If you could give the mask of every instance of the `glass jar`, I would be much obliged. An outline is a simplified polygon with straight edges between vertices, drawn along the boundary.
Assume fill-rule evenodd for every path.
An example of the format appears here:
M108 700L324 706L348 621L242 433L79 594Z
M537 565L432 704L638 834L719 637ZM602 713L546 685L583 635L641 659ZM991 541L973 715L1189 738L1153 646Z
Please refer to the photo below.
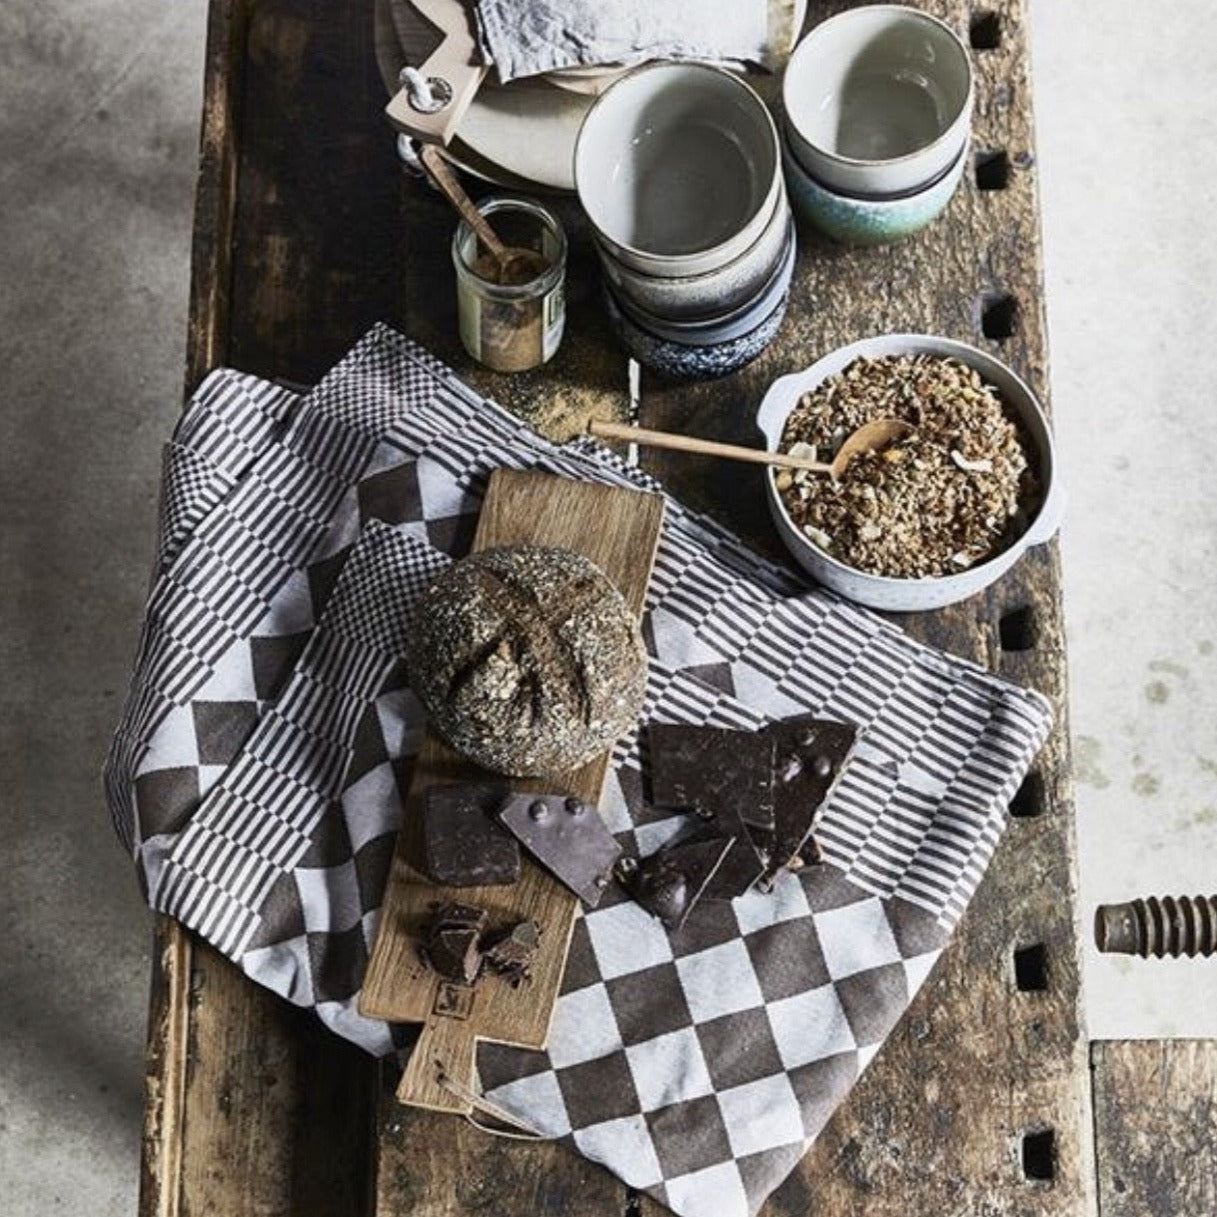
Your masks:
M482 200L477 206L502 242L512 251L522 251L503 275L488 251L482 249L474 231L462 219L454 235L451 252L457 276L458 315L461 340L469 355L491 369L504 372L521 371L541 365L554 355L563 333L565 317L564 283L567 243L561 225L548 210L531 200L498 196Z

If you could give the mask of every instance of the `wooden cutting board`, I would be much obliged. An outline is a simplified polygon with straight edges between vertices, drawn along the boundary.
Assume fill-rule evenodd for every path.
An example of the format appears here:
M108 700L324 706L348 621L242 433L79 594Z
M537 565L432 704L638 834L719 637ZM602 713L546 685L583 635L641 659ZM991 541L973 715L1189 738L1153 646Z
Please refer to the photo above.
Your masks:
M580 902L569 890L525 856L520 881L508 886L457 888L435 884L422 873L419 806L424 789L436 783L477 780L487 774L429 733L418 755L382 909L382 917L360 1001L362 1014L391 1021L423 1024L422 1032L403 1076L397 1097L410 1105L464 1113L472 1108L466 1096L474 1090L476 1044L483 1039L537 1049L544 1047ZM472 548L528 543L572 548L597 564L615 584L633 611L641 613L665 509L661 496L532 473L498 469L491 476ZM443 981L420 960L419 945L436 901L466 901L488 909L494 924L533 919L543 930L529 981L514 989L498 976L483 976L472 990ZM511 780L513 788L558 790L598 804L609 762L607 752L579 770L546 778Z

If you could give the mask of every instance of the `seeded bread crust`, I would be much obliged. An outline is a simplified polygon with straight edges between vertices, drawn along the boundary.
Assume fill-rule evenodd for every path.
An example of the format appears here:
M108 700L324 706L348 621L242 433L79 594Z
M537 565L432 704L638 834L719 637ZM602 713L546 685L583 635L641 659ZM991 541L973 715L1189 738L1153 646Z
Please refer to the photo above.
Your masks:
M568 549L516 545L479 551L452 565L421 598L415 611L411 680L430 717L431 725L457 750L487 769L514 776L554 774L579 767L612 745L637 720L645 695L646 653L637 621L618 591L595 564Z

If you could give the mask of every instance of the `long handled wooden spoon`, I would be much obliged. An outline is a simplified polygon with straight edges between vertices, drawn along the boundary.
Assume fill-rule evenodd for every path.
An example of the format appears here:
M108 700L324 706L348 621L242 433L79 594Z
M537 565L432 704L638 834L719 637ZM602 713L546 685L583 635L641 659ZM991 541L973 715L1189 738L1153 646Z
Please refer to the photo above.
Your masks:
M646 446L708 455L783 468L830 474L835 479L839 478L853 459L863 453L882 449L897 439L911 434L916 430L911 424L892 418L881 418L866 423L847 436L831 462L824 462L788 454L700 439L672 433L644 429L609 421L589 420L588 433L599 438L625 440Z
M469 225L496 264L498 282L525 281L536 276L543 267L537 267L541 257L535 251L504 245L477 206L464 190L449 162L437 145L424 143L419 147L419 157L430 177L452 205Z

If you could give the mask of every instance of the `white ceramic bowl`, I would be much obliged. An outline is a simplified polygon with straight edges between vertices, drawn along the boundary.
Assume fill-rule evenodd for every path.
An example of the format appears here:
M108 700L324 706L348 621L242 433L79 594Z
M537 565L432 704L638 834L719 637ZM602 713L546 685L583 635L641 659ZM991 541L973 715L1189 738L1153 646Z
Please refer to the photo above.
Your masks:
M937 578L903 579L867 574L843 563L815 545L796 527L776 486L772 471L766 473L766 488L770 509L779 533L795 559L813 578L846 598L876 609L898 612L928 610L955 603L987 587L1012 566L1027 549L1048 541L1058 529L1065 505L1050 427L1033 393L1011 369L987 353L963 343L931 335L895 334L862 340L837 349L803 371L780 378L769 389L758 410L758 423L769 451L777 451L787 419L803 395L857 359L910 354L928 354L953 357L978 371L982 378L998 390L1008 408L1019 418L1032 449L1030 456L1040 482L1041 496L1022 535L1000 553L959 573Z
M960 153L969 135L973 97L972 67L964 44L946 24L918 10L898 5L868 5L846 11L816 26L799 44L786 66L782 89L792 148L800 163L819 182L833 190L861 196L890 195L916 190L945 171Z
M724 70L701 64L658 63L635 69L614 83L597 99L583 120L575 145L574 174L577 193L601 243L624 265L658 277L687 277L711 271L735 259L759 239L783 194L779 139L773 119L758 94L740 78Z
M720 318L750 303L774 275L785 253L791 219L791 210L783 191L769 221L756 241L738 256L720 267L702 274L683 277L659 277L643 273L619 261L605 245L595 242L603 272L618 299L625 299L650 314L676 322L701 322Z

